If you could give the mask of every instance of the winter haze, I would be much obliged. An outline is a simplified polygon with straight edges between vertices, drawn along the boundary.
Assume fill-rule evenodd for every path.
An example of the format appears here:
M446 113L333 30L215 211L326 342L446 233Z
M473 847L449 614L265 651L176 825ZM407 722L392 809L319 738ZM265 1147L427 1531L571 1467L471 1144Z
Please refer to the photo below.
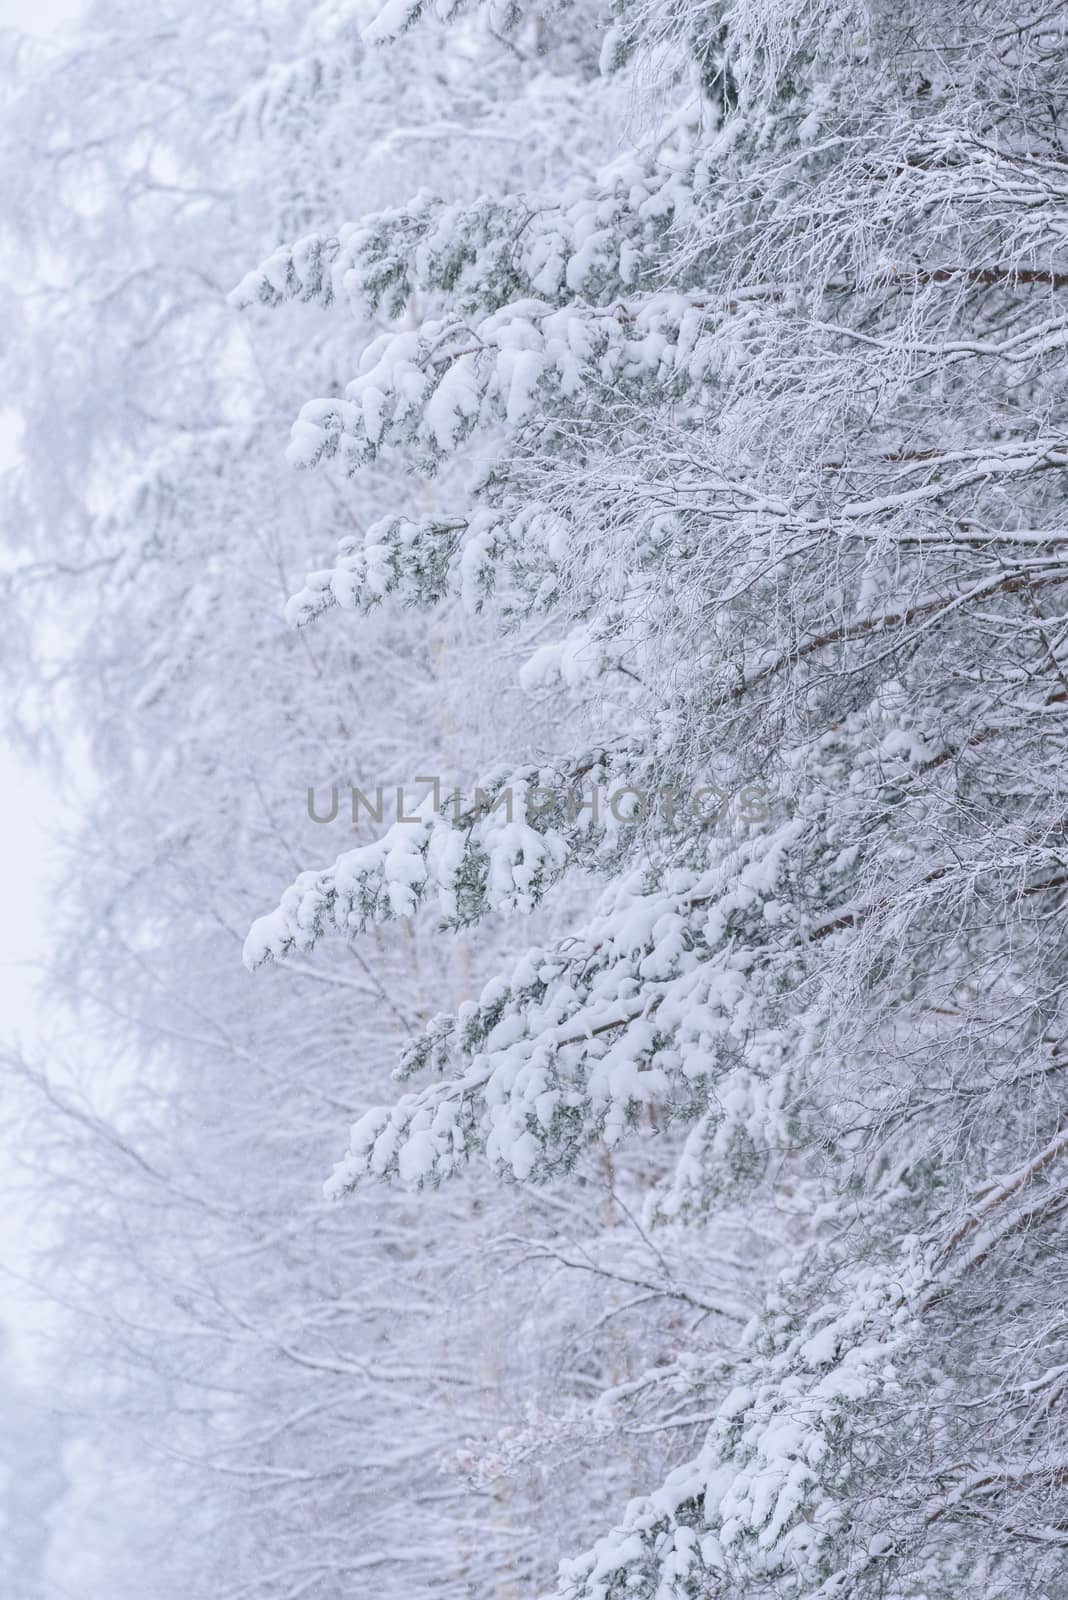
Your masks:
M4 1215L0 1319L0 1600L1068 1600L1068 11L981 0L391 0L0 0L2 675L0 837Z

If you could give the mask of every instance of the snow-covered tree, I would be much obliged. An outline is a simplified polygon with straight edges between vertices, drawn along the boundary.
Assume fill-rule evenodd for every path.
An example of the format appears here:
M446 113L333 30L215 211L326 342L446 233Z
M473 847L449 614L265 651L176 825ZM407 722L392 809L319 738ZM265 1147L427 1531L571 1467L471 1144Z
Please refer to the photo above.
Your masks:
M3 669L22 729L85 773L57 906L59 1032L47 1070L18 1072L18 1152L37 1177L47 1286L76 1330L67 1467L46 1546L30 1518L8 1584L58 1584L79 1599L531 1595L557 1577L556 1600L1001 1599L1060 1595L1068 1540L1064 1179L1065 654L1066 34L1058 10L786 0L233 0L218 6L97 0L76 39L10 46L19 91L4 150L5 327L4 371L22 416Z
M356 496L292 474L264 448L325 364L342 371L349 336L312 307L285 337L261 343L225 304L251 236L267 250L292 226L323 226L338 207L374 205L415 185L432 148L439 185L474 200L481 184L553 182L581 127L589 152L610 150L625 96L589 90L597 60L543 28L540 54L478 26L457 58L451 34L415 35L389 58L359 41L360 7L276 8L265 29L260 6L139 8L102 3L70 44L19 48L23 90L11 153L9 226L26 295L7 350L24 419L16 521L28 555L8 580L37 680L56 700L42 730L40 698L24 700L25 731L74 751L63 768L72 832L61 875L53 1001L61 1018L46 1067L12 1072L20 1155L34 1173L45 1255L39 1272L70 1332L54 1403L71 1414L71 1479L48 1560L51 1582L84 1599L330 1596L352 1590L461 1596L536 1587L572 1534L574 1498L586 1496L588 1537L632 1484L630 1456L612 1469L609 1421L587 1438L587 1397L630 1377L618 1325L704 1319L625 1210L617 1174L602 1170L532 1216L490 1186L444 1196L432 1213L409 1197L384 1194L359 1225L322 1201L318 1176L343 1122L385 1089L401 1044L429 1019L429 996L464 988L507 944L507 930L445 951L424 930L382 929L373 944L275 983L266 1002L239 965L243 928L276 881L329 837L349 834L348 787L409 786L500 750L492 718L520 721L494 645L445 604L433 618L379 614L355 647L341 617L312 636L281 629L282 603L320 544L381 519L405 489L404 472L386 467ZM309 789L322 818L332 789L346 797L329 826L307 814ZM22 690L31 680L13 650L3 664ZM636 1309L621 1275L646 1280ZM382 330L373 313L356 326L365 340Z
M330 932L353 938L430 905L447 928L534 908L579 870L605 881L595 912L567 937L543 940L404 1051L400 1074L432 1077L357 1119L330 1194L386 1178L431 1185L480 1159L523 1185L558 1178L607 1151L645 1185L643 1229L691 1227L708 1247L745 1219L779 1218L765 1262L777 1275L742 1335L647 1381L690 1390L705 1436L660 1485L648 1480L612 1530L560 1571L560 1597L1054 1595L1063 1584L1067 1510L1064 1167L1065 621L1066 65L1064 15L1000 7L649 0L604 17L601 71L630 74L637 105L628 148L592 175L457 200L431 193L293 239L240 282L238 305L306 302L387 322L371 342L352 329L351 381L301 408L288 454L297 467L331 466L361 484L396 462L411 473L410 493L306 580L289 605L298 627L331 610L457 601L518 631L526 688L559 711L560 740L497 762L465 796L429 795L417 820L300 877L248 936L248 964L304 957ZM518 49L535 50L549 10L392 1L370 35L404 44L436 15L508 22Z

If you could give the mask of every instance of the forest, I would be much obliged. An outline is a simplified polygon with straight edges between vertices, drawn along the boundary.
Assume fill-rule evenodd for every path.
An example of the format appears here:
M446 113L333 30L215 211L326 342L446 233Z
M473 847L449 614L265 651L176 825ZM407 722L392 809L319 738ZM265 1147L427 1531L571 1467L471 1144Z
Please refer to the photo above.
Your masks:
M0 1600L1068 1600L1068 929L1068 9L975 0L89 0L53 31L2 30L0 406L18 420L16 459L1 476L2 737L57 793L39 1030L0 1045L0 1186L19 1239L0 1286Z

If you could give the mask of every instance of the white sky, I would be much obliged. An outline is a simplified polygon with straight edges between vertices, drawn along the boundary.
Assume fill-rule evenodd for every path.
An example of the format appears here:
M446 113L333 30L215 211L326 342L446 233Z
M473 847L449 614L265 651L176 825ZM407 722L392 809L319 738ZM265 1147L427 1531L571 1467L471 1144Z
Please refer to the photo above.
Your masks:
M0 744L0 932L0 1001L4 1043L20 1033L28 1043L34 1029L33 979L27 963L38 962L45 953L46 896L44 882L48 837L47 828L50 796L48 785L7 746Z
M29 1055L42 1037L36 994L36 967L47 954L46 921L50 796L47 782L0 735L0 1048L23 1047ZM0 1323L14 1339L14 1352L32 1365L33 1333L41 1318L22 1303L10 1280L0 1273ZM0 1262L19 1272L28 1265L22 1243L24 1217L8 1193L0 1206ZM9 470L17 461L18 417L9 410L0 410L0 473ZM0 1193L3 1187L4 1167L12 1158L5 1154L3 1141L13 1133L9 1118L0 1127ZM8 555L5 529L0 529L0 564Z
M25 32L44 34L52 32L75 15L81 8L80 0L0 0L0 27L16 27Z
M36 1007L32 966L46 956L46 878L50 820L58 820L59 804L54 804L47 783L0 736L0 1038L0 1043L11 1044L14 1035L30 1046L35 1038ZM0 0L0 27L41 35L58 32L82 10L82 0ZM17 463L19 420L17 412L0 408L0 473ZM0 566L7 555L5 531L0 527ZM4 1223L0 1212L0 1260L5 1253ZM2 1290L0 1286L0 1312L2 1316Z
M48 785L7 745L0 740L0 997L0 1039L8 1044L17 1033L29 1044L33 1036L35 1009L31 965L45 955L45 884L49 807ZM37 34L54 33L81 10L81 0L0 0L0 26ZM17 459L18 417L10 411L0 411L0 471L10 468ZM0 1221L0 1255L5 1242Z
M45 1043L37 995L37 970L48 954L47 924L49 840L60 813L59 796L51 794L49 783L3 737L3 711L0 707L0 1049L23 1048L30 1057ZM0 1263L19 1273L29 1268L24 1241L26 1217L14 1195L4 1192L5 1167L12 1177L13 1146L4 1149L4 1141L18 1135L9 1115L0 1120ZM48 1322L42 1306L27 1304L10 1278L0 1272L0 1323L13 1340L12 1354L28 1373L34 1371L36 1334ZM0 0L0 26L37 34L54 33L77 14L80 0ZM10 470L18 461L19 413L0 406L0 473ZM12 554L9 530L0 525L0 567L10 565Z
M26 963L39 961L45 952L45 884L49 814L49 787L36 771L0 737L0 989L0 1039L8 1044L15 1032L28 1036L32 1030L34 1017L32 977ZM11 411L0 410L0 472L9 470L17 461L17 419Z

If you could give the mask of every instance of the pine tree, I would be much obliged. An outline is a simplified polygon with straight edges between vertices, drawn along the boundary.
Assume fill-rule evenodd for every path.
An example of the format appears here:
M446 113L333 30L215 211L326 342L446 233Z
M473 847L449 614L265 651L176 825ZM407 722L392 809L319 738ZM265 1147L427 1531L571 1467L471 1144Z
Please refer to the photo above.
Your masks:
M527 636L539 618L556 640L531 652L522 678L535 695L566 697L572 739L496 766L471 795L429 795L417 822L298 880L247 939L249 965L306 954L329 932L352 937L430 904L447 928L536 907L576 870L604 879L594 914L568 936L539 944L405 1052L400 1073L432 1079L359 1118L328 1191L338 1196L377 1178L432 1185L481 1159L520 1184L555 1182L601 1152L681 1148L675 1174L646 1184L644 1228L689 1226L705 1242L768 1213L782 1219L760 1308L738 1340L715 1339L671 1375L712 1418L692 1456L630 1503L615 1528L560 1572L560 1600L716 1595L982 1597L1059 1593L1065 1548L1064 1093L1064 513L1065 181L1063 17L978 7L660 3L618 8L599 55L656 109L624 155L559 187L440 202L425 194L278 250L235 291L239 305L298 300L377 313L389 326L354 356L345 394L306 402L294 427L289 459L365 479L389 462L441 487L432 514L394 506L293 596L290 619L452 597ZM370 31L386 44L432 9L509 27L517 49L537 49L547 10L391 1Z

